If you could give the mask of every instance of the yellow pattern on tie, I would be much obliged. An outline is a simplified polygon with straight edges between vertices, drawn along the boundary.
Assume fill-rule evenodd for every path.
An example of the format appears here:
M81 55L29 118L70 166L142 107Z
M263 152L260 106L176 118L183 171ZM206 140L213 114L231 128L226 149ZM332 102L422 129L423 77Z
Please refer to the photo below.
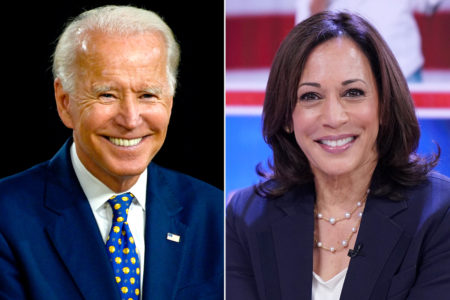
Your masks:
M114 271L115 280L119 288L122 299L130 299L135 300L139 299L140 289L140 278L139 259L135 243L127 222L128 213L128 209L134 198L133 193L125 193L123 194L111 197L108 201L112 208L113 212L113 220L111 230L106 243L107 252Z

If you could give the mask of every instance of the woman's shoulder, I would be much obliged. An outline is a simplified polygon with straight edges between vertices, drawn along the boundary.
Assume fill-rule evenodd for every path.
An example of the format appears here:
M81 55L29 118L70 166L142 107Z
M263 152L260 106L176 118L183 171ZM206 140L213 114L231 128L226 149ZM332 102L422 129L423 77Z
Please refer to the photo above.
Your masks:
M433 172L428 175L427 179L423 184L407 189L406 194L406 207L404 219L405 224L410 224L410 231L413 232L418 233L422 230L430 230L450 217L450 178L436 172Z
M255 206L265 206L270 203L276 202L285 197L285 194L278 197L272 197L265 192L270 189L275 189L278 185L275 180L267 180L267 181L230 192L228 199L227 206L231 206L235 209L240 210L244 207Z
M428 176L428 180L437 188L450 189L450 178L445 175L442 174L435 171L432 171Z
M450 178L442 174L434 171L427 175L427 180L421 184L405 189L408 206L427 207L434 210L441 209L447 209L450 205Z
M430 204L442 210L448 211L450 207L450 178L442 174L435 172L429 173L428 179L430 183L427 192L427 198L430 206Z
M227 202L227 210L231 210L236 213L242 212L246 208L264 205L269 199L262 195L258 194L256 185L251 186L240 189L230 192L229 199Z
M450 204L450 178L440 173L433 171L428 176L427 181L416 189L412 191L414 195L423 198L424 201L428 202L432 202L439 203L444 206L448 207Z
M277 216L288 210L293 209L302 205L312 205L314 201L314 190L311 186L311 184L304 184L292 188L280 196L274 197L264 194L259 185L255 185L238 190L230 193L229 199L227 202L227 214L230 214L244 216L254 215L262 216L264 215ZM265 182L266 187L269 185L276 187L277 182Z
M233 192L227 204L226 211L227 231L227 235L232 232L242 232L264 231L268 229L272 221L280 218L283 216L283 212L278 207L277 199L269 198L258 192L257 186L255 185L238 190Z

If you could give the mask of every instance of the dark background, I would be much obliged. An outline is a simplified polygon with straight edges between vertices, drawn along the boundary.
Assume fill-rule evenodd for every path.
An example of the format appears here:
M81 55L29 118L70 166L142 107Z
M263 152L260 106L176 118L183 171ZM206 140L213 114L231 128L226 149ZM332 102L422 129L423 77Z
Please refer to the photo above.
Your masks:
M2 22L2 75L0 124L3 134L3 141L1 145L0 178L16 173L51 158L71 135L71 131L66 129L58 117L54 100L51 56L56 45L56 41L68 19L76 16L86 10L107 4L132 5L151 10L159 14L172 29L181 47L181 57L178 80L171 120L165 144L154 160L160 165L186 173L223 189L224 177L224 68L224 13L222 1L174 1L148 0L143 1L60 1L58 6L47 4L24 4L20 1L10 4L10 9L3 11L4 17Z

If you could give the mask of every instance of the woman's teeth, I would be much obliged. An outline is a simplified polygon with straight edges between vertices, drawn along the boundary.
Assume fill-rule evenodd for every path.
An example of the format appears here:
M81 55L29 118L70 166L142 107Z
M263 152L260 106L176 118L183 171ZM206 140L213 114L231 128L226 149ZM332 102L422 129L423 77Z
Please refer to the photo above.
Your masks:
M356 138L354 137L349 137L345 138L336 140L319 140L319 143L324 144L331 147L339 147L351 142L352 141Z

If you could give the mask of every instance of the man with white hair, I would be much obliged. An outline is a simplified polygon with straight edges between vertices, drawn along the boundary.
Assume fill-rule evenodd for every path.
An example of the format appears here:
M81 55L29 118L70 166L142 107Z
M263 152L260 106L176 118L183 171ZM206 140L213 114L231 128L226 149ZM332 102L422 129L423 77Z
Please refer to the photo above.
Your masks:
M73 130L73 136L51 160L0 181L0 205L3 209L0 228L0 298L17 299L223 299L223 192L205 183L174 171L157 166L151 161L164 143L170 118L176 83L179 49L170 28L153 12L128 6L105 6L82 13L66 27L56 46L53 65L55 98L59 115L64 125Z

